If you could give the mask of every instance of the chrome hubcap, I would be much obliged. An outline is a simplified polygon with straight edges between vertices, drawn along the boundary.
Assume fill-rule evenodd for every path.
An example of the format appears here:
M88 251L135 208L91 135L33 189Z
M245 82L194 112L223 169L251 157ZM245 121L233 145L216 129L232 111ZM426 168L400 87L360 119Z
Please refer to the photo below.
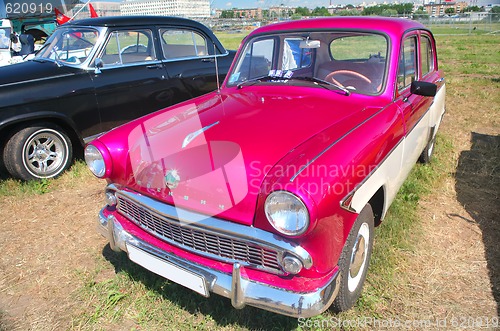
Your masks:
M367 265L368 244L370 239L370 232L369 227L367 223L363 223L360 227L352 250L348 275L348 287L350 292L354 292L357 288L361 282L361 278Z
M352 257L350 271L350 277L355 278L358 274L362 266L364 260L365 252L365 241L364 237L360 236L358 236L357 240L354 247Z
M27 170L37 177L43 178L56 174L63 164L67 153L67 146L63 138L59 136L56 131L48 130L35 132L27 141L24 150L24 160Z

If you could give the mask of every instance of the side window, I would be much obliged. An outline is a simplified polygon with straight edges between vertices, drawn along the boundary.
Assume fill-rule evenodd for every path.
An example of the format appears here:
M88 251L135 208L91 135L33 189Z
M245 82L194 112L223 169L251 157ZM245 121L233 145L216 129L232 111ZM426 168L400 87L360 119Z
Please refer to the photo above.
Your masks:
M191 30L181 29L160 29L161 41L163 53L166 59L174 59L198 57L208 56L208 47L206 38L200 34Z
M109 37L101 58L105 66L112 66L156 60L156 52L155 52L152 40L152 34L150 30L139 30L129 31L121 30L112 32Z
M405 40L402 48L400 54L398 69L398 80L397 78L398 90L403 89L407 87L416 79L417 71L416 45L416 37L410 37Z
M312 61L312 48L301 48L300 45L303 39L301 38L285 38L283 46L284 46L283 52L282 65L282 70L291 70L309 67Z
M432 45L431 41L427 36L423 36L421 39L421 55L420 53L421 58L422 68L421 67L422 72L422 76L424 76L428 73L434 70L434 57Z

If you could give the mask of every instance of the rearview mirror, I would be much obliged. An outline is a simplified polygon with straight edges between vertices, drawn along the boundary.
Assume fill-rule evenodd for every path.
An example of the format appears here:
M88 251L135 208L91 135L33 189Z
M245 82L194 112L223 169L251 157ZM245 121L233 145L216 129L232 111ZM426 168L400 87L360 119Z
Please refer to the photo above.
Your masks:
M299 46L301 49L306 48L320 48L320 40L313 40L307 39L301 41Z

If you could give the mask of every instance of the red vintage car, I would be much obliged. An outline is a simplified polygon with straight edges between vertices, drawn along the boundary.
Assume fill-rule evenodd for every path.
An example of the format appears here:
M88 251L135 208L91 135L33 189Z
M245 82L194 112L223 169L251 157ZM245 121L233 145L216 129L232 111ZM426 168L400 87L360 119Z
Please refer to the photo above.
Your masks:
M107 204L99 214L99 227L114 251L125 251L131 260L151 271L208 297L211 292L230 298L235 309L248 305L295 317L307 317L320 314L331 306L336 311L344 311L352 307L360 295L366 276L371 253L375 226L381 223L399 188L418 159L427 163L432 155L436 133L445 110L445 83L436 58L436 44L431 32L419 23L405 19L356 17L302 20L273 24L257 29L244 39L228 75L219 90L146 116L119 127L96 139L86 147L85 157L91 172L109 182L105 192Z

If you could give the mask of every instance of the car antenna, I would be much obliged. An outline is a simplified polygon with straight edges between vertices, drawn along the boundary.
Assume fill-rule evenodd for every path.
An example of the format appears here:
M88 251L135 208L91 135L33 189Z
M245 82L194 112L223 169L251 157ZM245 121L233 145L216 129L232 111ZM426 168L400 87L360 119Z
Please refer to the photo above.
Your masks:
M217 54L215 42L214 43L212 39L212 41L214 48L214 59L215 65L216 77L217 89L217 93L220 93L220 87L219 74L217 58Z

